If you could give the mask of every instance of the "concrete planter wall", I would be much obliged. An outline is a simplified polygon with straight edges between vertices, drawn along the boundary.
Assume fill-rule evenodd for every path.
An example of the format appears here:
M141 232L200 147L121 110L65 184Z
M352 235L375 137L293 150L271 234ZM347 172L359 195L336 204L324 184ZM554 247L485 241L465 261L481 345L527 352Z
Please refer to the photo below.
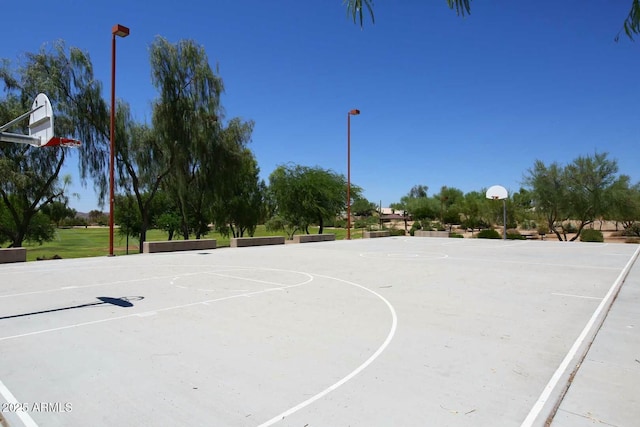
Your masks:
M269 236L267 237L250 237L232 238L230 241L230 247L234 248L241 247L269 245L285 244L285 236Z
M293 242L296 243L323 242L324 241L335 241L335 234L314 234L310 235L293 235Z
M20 247L16 248L0 248L0 264L5 263L26 262L26 248Z
M160 241L147 241L143 242L143 253L173 252L176 251L199 250L216 249L216 239L195 239L193 240L182 240Z
M414 236L419 237L441 237L448 238L449 236L449 232L447 231L429 231L417 230L414 232Z
M391 232L387 231L364 231L363 234L363 238L370 238L389 237Z

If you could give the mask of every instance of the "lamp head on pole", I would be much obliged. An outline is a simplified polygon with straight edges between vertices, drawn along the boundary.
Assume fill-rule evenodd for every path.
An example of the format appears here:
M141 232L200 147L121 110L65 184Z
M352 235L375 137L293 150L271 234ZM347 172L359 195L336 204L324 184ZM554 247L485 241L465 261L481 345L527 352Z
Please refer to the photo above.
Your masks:
M349 115L358 115L360 114L360 110L356 109L354 109L348 112Z
M112 35L121 37L125 37L129 35L130 31L130 29L129 28L119 24L117 24L113 26L112 31Z

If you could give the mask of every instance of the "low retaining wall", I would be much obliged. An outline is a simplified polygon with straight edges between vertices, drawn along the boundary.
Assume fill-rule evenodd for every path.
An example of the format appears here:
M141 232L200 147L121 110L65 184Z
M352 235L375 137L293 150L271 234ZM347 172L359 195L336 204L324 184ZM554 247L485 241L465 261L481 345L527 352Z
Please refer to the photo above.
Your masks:
M16 248L0 248L0 264L5 263L26 262L26 248L20 247Z
M232 238L230 241L230 247L234 248L239 247L259 246L266 245L270 245L285 244L285 236L268 236L266 237L250 237Z
M364 231L363 234L362 238L370 238L389 237L390 235L390 231L386 230L388 231Z
M335 234L323 234L301 235L293 235L293 242L296 243L320 242L327 241L335 241Z
M419 237L435 237L448 238L449 236L449 232L447 231L431 231L417 230L414 232L414 236Z
M143 253L173 252L176 251L199 250L216 249L216 239L195 239L193 240L182 240L160 241L145 241L143 244Z

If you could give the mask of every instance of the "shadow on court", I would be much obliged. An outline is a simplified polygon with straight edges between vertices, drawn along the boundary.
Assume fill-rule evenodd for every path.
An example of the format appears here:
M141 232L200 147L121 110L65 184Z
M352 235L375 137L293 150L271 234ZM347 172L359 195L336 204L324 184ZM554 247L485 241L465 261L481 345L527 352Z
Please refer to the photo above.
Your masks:
M138 301L145 298L142 296L135 296L131 297L123 297L119 298L107 297L96 297L100 302L95 302L72 306L51 309L39 311L0 317L0 320L31 316L34 315L50 313L56 312L90 307L104 305L113 305L125 308L133 307L135 305L130 301Z

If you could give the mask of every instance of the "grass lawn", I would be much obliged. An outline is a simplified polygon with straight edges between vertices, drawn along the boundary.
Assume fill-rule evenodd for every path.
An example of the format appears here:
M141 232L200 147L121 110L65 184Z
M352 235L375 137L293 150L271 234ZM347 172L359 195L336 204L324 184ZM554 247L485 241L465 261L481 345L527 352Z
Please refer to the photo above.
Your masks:
M91 228L65 228L57 229L54 240L41 245L25 242L23 246L27 248L27 261L33 261L39 258L50 259L56 255L64 259L85 257L106 256L109 251L109 227L93 227ZM126 237L121 235L115 229L114 240L114 255L123 255L127 254L127 244ZM160 241L167 240L167 233L154 229L147 232L147 241ZM230 239L222 236L216 232L211 232L204 238L217 239L217 247L229 247ZM267 231L264 226L259 225L254 236L287 236L283 231L271 232ZM129 254L139 253L139 241L131 236L128 243ZM333 229L324 229L324 233L331 233L336 234L336 240L346 239L346 229ZM362 237L362 230L358 229L351 232L352 239L358 239ZM309 227L310 233L318 233L318 227ZM181 239L181 236L174 236L174 239Z

